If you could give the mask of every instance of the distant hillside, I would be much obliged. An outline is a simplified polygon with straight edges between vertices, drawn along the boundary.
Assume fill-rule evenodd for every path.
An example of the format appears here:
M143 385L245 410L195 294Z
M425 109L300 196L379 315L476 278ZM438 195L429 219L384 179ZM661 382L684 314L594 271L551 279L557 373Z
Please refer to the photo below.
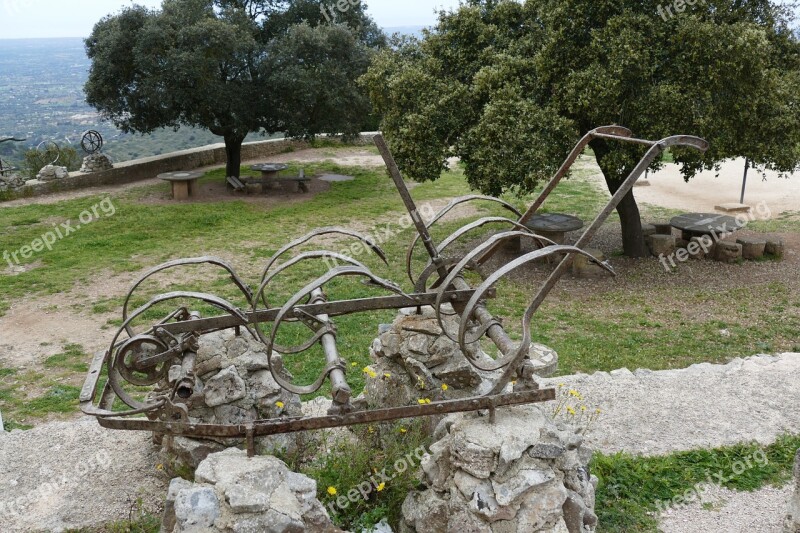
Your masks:
M406 35L418 37L422 37L422 31L426 26L401 26L399 27L387 27L383 28L387 35L392 35L399 32L402 35Z

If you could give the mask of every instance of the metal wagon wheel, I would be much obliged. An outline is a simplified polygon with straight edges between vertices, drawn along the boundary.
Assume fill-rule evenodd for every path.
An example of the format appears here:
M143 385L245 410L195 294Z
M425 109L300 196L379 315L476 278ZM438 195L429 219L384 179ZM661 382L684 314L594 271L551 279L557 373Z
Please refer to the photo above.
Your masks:
M41 141L37 146L36 151L42 151L46 154L47 152L51 151L55 153L55 159L48 164L55 165L59 160L61 155L60 146L56 142L52 141ZM41 148L44 146L44 149Z
M83 134L80 145L85 152L89 154L94 154L100 152L103 146L104 142L101 134L94 130L89 130Z

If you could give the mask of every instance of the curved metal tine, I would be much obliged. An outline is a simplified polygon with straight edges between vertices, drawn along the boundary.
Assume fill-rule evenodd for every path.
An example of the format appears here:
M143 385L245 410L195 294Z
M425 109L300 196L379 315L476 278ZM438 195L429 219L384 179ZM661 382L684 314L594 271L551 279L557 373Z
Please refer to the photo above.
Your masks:
M354 266L343 266L332 269L306 286L295 294L280 310L276 316L269 339L258 328L256 331L266 347L270 371L277 383L284 389L296 394L310 394L316 392L322 385L332 369L330 367L311 385L303 387L293 385L275 373L271 360L277 332L285 316L291 312L300 301L313 291L322 287L333 279L342 276L362 276L372 280L377 285L403 296L410 297L394 284L386 280L379 278L366 269Z
M426 228L431 228L436 222L442 218L453 209L458 206L473 201L489 201L499 203L504 207L514 213L519 217L522 214L514 206L502 200L495 197L480 195L468 195L453 199L453 200L441 210L426 224ZM406 266L407 274L412 283L416 283L413 277L413 273L411 270L411 263L416 245L419 241L420 235L416 234L406 252Z
M322 250L316 250L301 254L282 264L273 272L263 278L259 287L251 304L252 312L256 311L259 300L263 301L266 306L268 306L266 298L263 294L265 288L275 277L285 270L305 260L313 258L332 258L357 266L367 269L362 263L354 259L339 253Z
M486 279L477 289L466 305L460 319L458 339L459 346L466 352L466 346L475 342L480 338L466 340L466 328L468 321L476 306L480 304L486 293L490 289L505 275L530 262L558 253L582 254L614 275L613 269L606 264L598 261L590 254L574 246L560 245L554 245L524 255L500 268ZM475 361L471 361L477 368L487 371L493 371L508 366L515 358L505 355L487 367L479 366Z
M458 343L459 339L451 335L447 330L441 317L442 300L448 287L451 286L460 273L470 262L474 262L475 258L480 256L484 252L499 243L512 238L529 238L535 240L544 248L545 243L549 246L556 245L553 241L531 233L527 227L525 231L510 231L497 234L491 237L482 243L461 259L442 282L437 292L437 297L434 306L437 316L437 320L439 325L447 337L454 342Z
M114 348L123 331L127 331L131 322L157 304L167 301L180 298L198 299L222 309L241 319L250 333L257 338L247 324L247 319L245 315L231 304L225 300L210 294L190 292L173 292L159 295L143 306L135 310L119 329L112 341L111 347L106 353L106 363L108 367L109 380L117 397L127 405L135 410L148 409L154 409L156 404L149 406L133 399L122 389L117 381L116 369L114 367Z
M262 272L261 281L263 282L274 263L284 254L293 248L306 243L316 237L328 234L339 234L356 238L367 244L384 263L388 265L388 261L384 251L375 243L367 237L347 228L335 227L319 228L301 237L290 242L280 249L272 256Z
M221 259L213 257L196 257L176 260L164 263L151 269L141 277L135 283L129 291L123 305L123 321L127 321L127 314L129 302L132 295L139 286L150 277L159 272L176 267L191 265L209 264L221 267L229 273L233 282L242 292L245 296L249 305L252 301L253 295L250 289L247 285L238 275L230 264ZM136 334L131 328L125 329L131 337Z

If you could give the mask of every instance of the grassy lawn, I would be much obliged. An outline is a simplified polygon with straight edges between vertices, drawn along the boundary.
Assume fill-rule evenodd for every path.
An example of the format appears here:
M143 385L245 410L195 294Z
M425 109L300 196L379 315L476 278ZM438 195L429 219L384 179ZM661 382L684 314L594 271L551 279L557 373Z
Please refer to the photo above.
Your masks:
M103 216L29 259L30 271L17 275L0 275L0 314L13 301L45 294L68 293L78 284L91 284L95 278L137 273L169 259L215 254L233 262L246 282L256 286L263 265L283 244L319 226L348 226L377 237L391 261L388 267L367 253L357 256L379 276L401 283L405 290L412 290L403 268L405 249L415 233L401 227L403 204L383 169L342 168L332 164L304 165L309 174L328 172L353 174L357 180L339 184L307 201L275 205L268 208L247 201L172 204L152 201L152 196L166 193L167 184L135 188L112 195L114 216ZM798 349L800 334L800 296L785 280L756 283L721 292L698 282L677 284L661 271L655 282L644 281L637 288L637 278L660 268L654 259L631 263L620 277L633 284L600 283L580 292L561 290L548 299L534 319L534 340L553 346L561 356L561 373L606 371L621 367L658 369L682 367L699 362L719 362L756 353ZM0 369L0 405L9 421L27 425L46 415L45 410L24 405L37 398L25 391L38 382L45 407L54 397L58 405L50 412L63 412L74 408L74 398L88 354L58 363L49 360L36 370ZM100 196L47 204L0 209L0 250L16 250L103 200ZM354 370L349 379L357 392L364 386L360 369L369 363L368 348L379 324L391 322L395 313L387 311L338 318L340 352ZM545 205L545 210L572 213L591 221L608 196L587 180L585 167L563 183ZM214 293L244 308L246 301L221 271L191 267L184 274L168 276L169 289ZM519 318L537 286L528 279L513 279L501 281L498 298L490 306L505 318L512 335L519 332ZM422 210L442 206L447 199L470 192L458 168L436 182L414 185L412 193ZM112 296L72 301L74 311L98 315L97 336L110 339L111 329L120 325L119 314L123 298L121 291ZM269 301L278 304L328 268L321 262L307 262L288 271L268 290ZM312 383L325 364L320 349L286 360L298 383ZM351 278L331 283L328 293L333 300L382 294ZM498 205L482 204L462 219L444 222L434 227L434 238L441 239L465 222L482 216L506 214ZM134 309L168 286L150 281L142 286L131 304ZM347 249L351 241L327 238L320 245L309 244L301 249ZM303 331L288 326L279 333L280 344L302 341ZM175 308L173 303L154 309L143 317L142 326ZM794 219L771 221L768 230L794 230ZM644 207L645 216L650 220L670 215L664 210ZM222 180L222 169L207 173L203 181ZM424 265L424 253L419 246L414 264L417 271ZM686 306L704 309L701 317L686 316ZM532 198L507 198L522 210ZM213 308L199 306L204 315L218 314ZM576 281L566 277L559 287L568 287ZM618 222L613 215L607 225L614 230Z

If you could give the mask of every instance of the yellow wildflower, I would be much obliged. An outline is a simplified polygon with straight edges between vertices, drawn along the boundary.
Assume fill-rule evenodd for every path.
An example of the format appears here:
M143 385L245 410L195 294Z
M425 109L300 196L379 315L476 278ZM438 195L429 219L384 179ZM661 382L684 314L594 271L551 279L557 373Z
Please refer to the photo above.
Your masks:
M447 391L449 387L448 386L448 385L443 383L441 386L441 388L443 391Z
M384 377L387 378L391 378L391 374L389 373L384 373Z
M402 427L399 429L400 433L406 433L407 431L407 429L403 427Z
M363 372L369 376L369 377L373 378L377 377L377 373L372 369L368 366L367 366L363 368Z
M420 405L424 405L432 403L431 402L431 400L426 398L422 398L424 399L419 399L418 402Z
M329 486L327 489L327 493L331 496L335 496L337 493L337 491L335 487Z
M381 482L376 488L378 492L379 492L385 489L385 482Z
M276 402L275 403L276 407L280 408L278 409L283 409L285 405L283 402L279 401L278 401Z
M570 415L576 415L576 411L573 407L569 406L568 405L567 410Z
M353 367L357 367L358 363L354 361L354 362L351 363L352 368Z

